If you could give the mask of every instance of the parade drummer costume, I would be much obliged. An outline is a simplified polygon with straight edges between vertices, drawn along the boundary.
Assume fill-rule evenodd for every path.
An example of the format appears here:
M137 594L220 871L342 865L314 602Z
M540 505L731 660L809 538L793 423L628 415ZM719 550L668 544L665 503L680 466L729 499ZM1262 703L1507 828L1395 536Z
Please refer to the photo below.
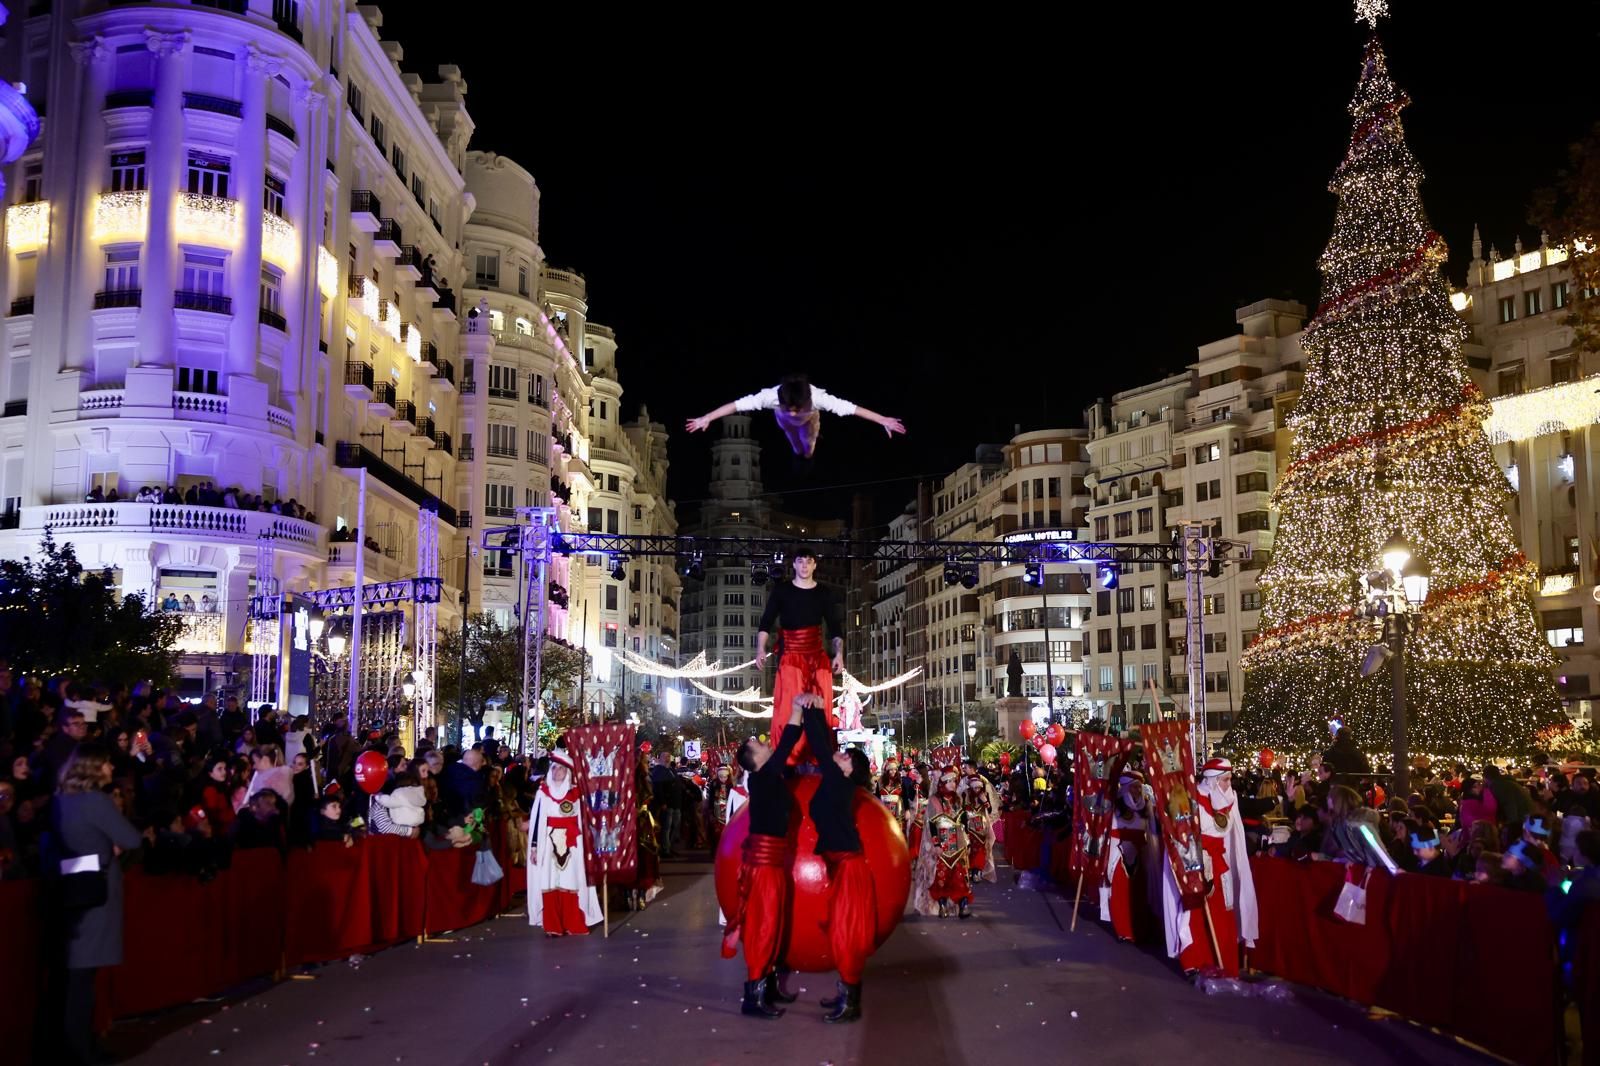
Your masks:
M1240 965L1238 942L1242 940L1252 948L1258 935L1257 904L1237 796L1231 786L1231 765L1226 759L1211 759L1203 765L1195 792L1208 891L1204 906L1209 912L1222 957L1220 969L1229 976L1238 976ZM1169 957L1178 957L1185 972L1217 967L1202 908L1184 909L1169 867L1164 879L1163 908Z
M1150 826L1150 804L1143 776L1138 770L1126 769L1121 773L1109 834L1114 846L1106 860L1103 883L1100 888L1100 917L1111 924L1116 937L1126 941L1135 940L1139 924L1135 916L1146 913L1146 895L1143 890L1146 867L1144 861Z
M827 1022L848 1022L860 1017L862 972L876 945L876 891L855 822L854 805L857 790L870 782L866 777L859 783L834 761L835 737L822 706L807 706L802 714L806 735L822 769L822 779L810 802L809 811L818 833L816 852L824 858L830 886L827 927L830 949L839 971L838 997L824 1002Z
M551 770L536 794L530 817L528 891L528 924L542 924L548 936L587 935L589 926L604 920L597 892L587 881L580 795L573 776L571 760L564 749L558 749L550 755Z
M843 619L839 605L829 590L820 584L805 589L788 581L771 588L759 626L760 634L768 639L775 631L781 635L781 647L773 694L773 733L780 733L788 721L795 698L808 692L817 696L831 708L833 668L829 649L843 647ZM806 744L803 739L788 759L792 764L810 758ZM830 711L830 725L836 725Z
M738 909L727 917L721 954L725 959L734 957L742 940L747 973L742 1014L771 1018L779 1017L784 1010L772 1006L771 1000L786 998L778 994L775 972L779 962L790 905L792 854L788 839L792 801L783 777L787 759L803 735L799 722L785 726L776 747L763 765L747 773L749 826L742 853Z

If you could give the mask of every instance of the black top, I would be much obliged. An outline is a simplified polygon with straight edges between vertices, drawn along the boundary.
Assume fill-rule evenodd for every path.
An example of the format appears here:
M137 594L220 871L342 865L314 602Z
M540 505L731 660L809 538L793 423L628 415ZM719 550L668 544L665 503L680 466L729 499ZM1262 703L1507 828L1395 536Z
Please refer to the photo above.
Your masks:
M799 588L786 581L771 588L759 626L760 631L770 634L779 629L797 629L821 624L825 626L825 638L829 641L844 638L842 613L835 599L826 587L819 585L809 589Z
M788 757L801 735L799 723L790 722L784 730L770 757L760 768L749 774L747 784L749 819L749 833L782 838L787 837L791 806L790 794L784 784L784 775Z
M810 802L809 811L818 832L817 853L862 851L862 844L853 819L853 804L857 785L832 761L836 746L834 732L828 725L821 707L806 707L803 714L804 726L809 746L817 758L822 770L821 781Z

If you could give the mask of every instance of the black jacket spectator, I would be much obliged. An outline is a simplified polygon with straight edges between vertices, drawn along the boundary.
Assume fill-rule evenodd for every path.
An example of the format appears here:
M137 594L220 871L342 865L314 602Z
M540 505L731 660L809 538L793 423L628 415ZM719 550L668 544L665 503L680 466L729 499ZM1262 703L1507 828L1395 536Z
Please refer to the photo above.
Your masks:
M447 766L440 779L440 796L446 815L463 816L484 805L487 795L487 774L481 765L482 754L468 751L462 759ZM478 766L469 765L469 760L478 761Z

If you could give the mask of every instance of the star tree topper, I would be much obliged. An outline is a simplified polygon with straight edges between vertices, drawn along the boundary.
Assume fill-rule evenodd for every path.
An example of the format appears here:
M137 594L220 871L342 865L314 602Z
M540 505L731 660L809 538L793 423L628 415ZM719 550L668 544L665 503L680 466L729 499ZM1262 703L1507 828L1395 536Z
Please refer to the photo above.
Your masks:
M1376 30L1378 20L1388 15L1388 7L1387 0L1355 0L1356 21L1367 23L1370 29Z

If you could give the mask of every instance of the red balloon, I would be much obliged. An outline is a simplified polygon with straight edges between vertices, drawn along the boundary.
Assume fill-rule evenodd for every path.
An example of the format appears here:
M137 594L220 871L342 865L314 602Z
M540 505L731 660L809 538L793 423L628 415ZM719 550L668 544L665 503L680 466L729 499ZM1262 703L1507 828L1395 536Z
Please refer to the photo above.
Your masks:
M1034 722L1030 719L1021 722L1019 728L1020 734L1024 740L1030 740L1035 736L1036 728Z
M1059 746L1065 741L1065 729L1059 724L1053 723L1048 726L1045 735L1049 744Z
M1056 748L1052 745L1047 743L1039 748L1039 754L1046 765L1052 766L1056 763L1057 753Z
M651 742L647 741L643 741L639 746L641 752L647 755L651 753L653 747Z
M1274 763L1275 757L1274 751L1270 748L1262 748L1258 755L1259 766L1264 769L1270 769Z
M366 751L356 759L354 771L358 786L367 794L374 794L381 790L387 778L388 772L388 761L382 753L375 751Z
M1003 772L1008 772L1011 764L1011 755L1007 752L1001 752L999 756L999 762Z
M785 956L788 965L799 971L823 973L837 969L822 922L827 918L829 887L824 860L815 853L817 830L809 815L809 802L820 782L820 775L808 774L792 778L787 785L797 808L791 811L790 843L794 850L792 897L788 946ZM852 812L876 891L877 943L880 947L901 920L910 889L911 869L908 848L897 818L874 798L858 788ZM715 870L716 894L725 914L737 909L741 848L748 831L748 807L724 829L717 851Z
M1035 733L1029 741L1036 750L1042 749L1047 743L1045 736L1040 733Z

